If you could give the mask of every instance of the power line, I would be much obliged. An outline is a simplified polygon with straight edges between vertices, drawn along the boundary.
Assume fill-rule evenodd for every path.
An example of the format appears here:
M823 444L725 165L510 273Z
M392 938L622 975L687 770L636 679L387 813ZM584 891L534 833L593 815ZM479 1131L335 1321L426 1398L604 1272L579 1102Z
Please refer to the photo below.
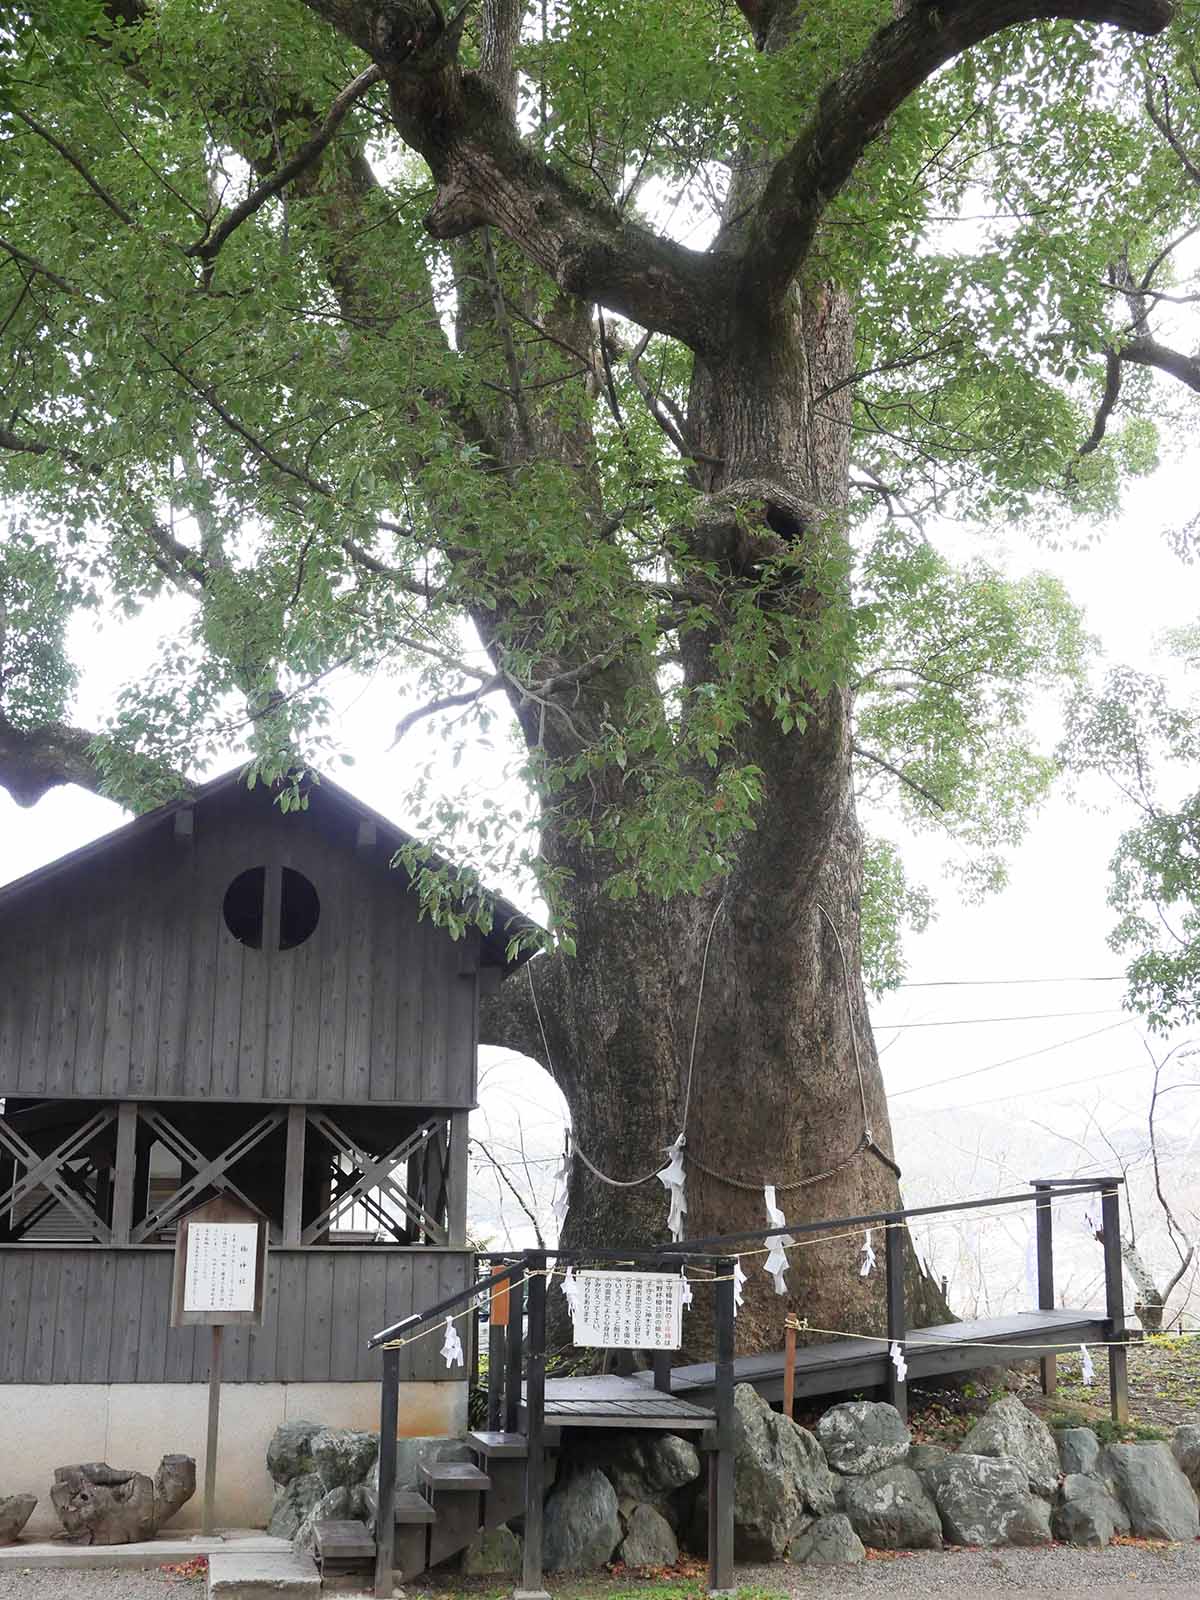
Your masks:
M1125 982L1127 974L1095 975L1071 977L997 978L974 980L937 980L906 982L894 987L903 988L1004 986L1011 985Z
M1050 1087L1039 1086L1039 1095L1043 1096L1081 1085L1132 1073L1152 1070L1147 1063L1135 1063L1122 1068L1089 1075ZM971 1102L956 1108L964 1111L1017 1098L1021 1096L1021 1090L1016 1093L991 1097L983 1101ZM1097 1161L1089 1164L1093 1166L1102 1166L1104 1162ZM1170 1162L1160 1162L1161 1166Z
M972 1018L893 1023L880 1021L872 1023L873 1029L879 1030L888 1029L896 1031L908 1029L963 1025L978 1025L1078 1017L1113 1014L1121 1008L1110 1007L1090 1010L1078 1010L1049 1013Z
M1040 1056L1127 1025L1127 1018L1099 1029L1004 1060L971 1070L889 1093L889 1100L924 1090L967 1079L1010 1065Z

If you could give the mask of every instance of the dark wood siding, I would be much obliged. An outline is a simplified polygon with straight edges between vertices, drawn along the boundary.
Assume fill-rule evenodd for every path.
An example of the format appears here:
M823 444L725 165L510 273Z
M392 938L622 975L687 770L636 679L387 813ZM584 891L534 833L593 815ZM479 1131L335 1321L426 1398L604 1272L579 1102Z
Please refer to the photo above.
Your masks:
M207 1330L169 1328L173 1252L168 1249L107 1250L99 1247L0 1247L0 1383L202 1382L207 1380L210 1349ZM226 1381L279 1382L377 1380L381 1374L381 1353L366 1351L366 1339L380 1328L469 1285L474 1260L468 1251L336 1247L270 1251L262 1328L231 1326L225 1330L223 1368ZM439 1353L441 1341L435 1331L401 1353L401 1376L406 1380L433 1380L449 1376Z
M477 935L458 942L417 915L417 902L381 844L359 848L347 819L282 814L243 791L199 810L192 838L177 839L169 823L111 851L5 909L0 919L0 1094L142 1099L220 1096L231 1099L470 1106L475 1094ZM294 949L273 951L249 949L230 934L221 915L225 890L238 873L261 864L294 868L315 884L322 910L314 934Z

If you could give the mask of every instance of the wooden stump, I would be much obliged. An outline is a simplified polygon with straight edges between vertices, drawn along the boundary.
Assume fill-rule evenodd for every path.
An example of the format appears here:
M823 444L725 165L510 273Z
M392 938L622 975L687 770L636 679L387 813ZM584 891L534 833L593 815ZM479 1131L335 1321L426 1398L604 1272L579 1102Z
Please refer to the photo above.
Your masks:
M85 1463L56 1468L50 1497L68 1538L81 1544L120 1544L150 1540L195 1491L195 1460L185 1455L164 1456L154 1478L139 1472L112 1468L105 1463Z

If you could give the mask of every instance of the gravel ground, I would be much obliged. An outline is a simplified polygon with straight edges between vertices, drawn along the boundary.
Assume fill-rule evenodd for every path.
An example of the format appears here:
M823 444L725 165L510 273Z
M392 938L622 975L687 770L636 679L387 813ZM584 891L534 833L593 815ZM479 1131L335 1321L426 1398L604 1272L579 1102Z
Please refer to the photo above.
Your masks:
M955 1550L904 1554L893 1560L871 1560L851 1570L782 1565L737 1568L738 1584L806 1600L819 1594L822 1600L845 1600L866 1594L888 1595L900 1600L923 1600L924 1595L955 1594L961 1600L999 1600L1018 1593L1032 1600L1118 1600L1133 1593L1145 1600L1177 1600L1200 1596L1200 1541L1190 1545L1111 1546L1100 1552L1057 1547L1040 1550Z
M137 1571L110 1569L91 1571L70 1571L58 1568L41 1568L24 1571L0 1571L0 1600L167 1600L167 1596L175 1596L177 1600L195 1600L204 1595L205 1584L203 1577L185 1579L176 1578L157 1570Z

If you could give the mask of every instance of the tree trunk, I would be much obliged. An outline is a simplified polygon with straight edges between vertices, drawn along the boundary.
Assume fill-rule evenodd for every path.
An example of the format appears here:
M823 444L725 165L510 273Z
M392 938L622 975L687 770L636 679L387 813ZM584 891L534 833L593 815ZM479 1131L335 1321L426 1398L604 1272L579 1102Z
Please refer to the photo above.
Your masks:
M572 1165L564 1246L643 1246L665 1240L666 1192L655 1178L626 1188L599 1180L582 1157L623 1185L656 1172L678 1134L686 1134L687 1237L765 1227L763 1184L774 1183L784 1213L795 1222L886 1210L900 1203L887 1109L860 975L861 850L851 771L850 695L837 684L811 697L808 722L788 735L765 711L752 715L737 754L763 772L764 800L731 874L706 895L663 903L612 900L604 894L605 865L562 844L550 819L542 844L549 857L572 873L577 957L538 961L485 1011L482 1038L545 1059L544 1025L553 1074L568 1102L579 1158ZM833 388L852 367L851 316L843 298L829 290L796 305L786 325L752 330L717 372L697 371L689 421L717 498L751 489L764 544L736 515L703 530L734 573L788 545L790 586L777 603L795 608L796 571L844 554L850 392L843 388L818 409L811 398ZM796 1311L816 1330L883 1330L883 1236L875 1235L879 1265L870 1277L859 1276L861 1230L792 1250L785 1299L777 1296L753 1245L742 1257L748 1280L738 1331L739 1351L780 1347L785 1311ZM843 595L822 592L814 579L799 600L816 636ZM928 1322L946 1313L937 1289L913 1273L913 1318ZM694 682L712 679L711 640L693 638L684 645L685 671ZM699 1293L685 1332L693 1355L709 1349L708 1296ZM536 989L540 1022L529 1004L529 985Z

